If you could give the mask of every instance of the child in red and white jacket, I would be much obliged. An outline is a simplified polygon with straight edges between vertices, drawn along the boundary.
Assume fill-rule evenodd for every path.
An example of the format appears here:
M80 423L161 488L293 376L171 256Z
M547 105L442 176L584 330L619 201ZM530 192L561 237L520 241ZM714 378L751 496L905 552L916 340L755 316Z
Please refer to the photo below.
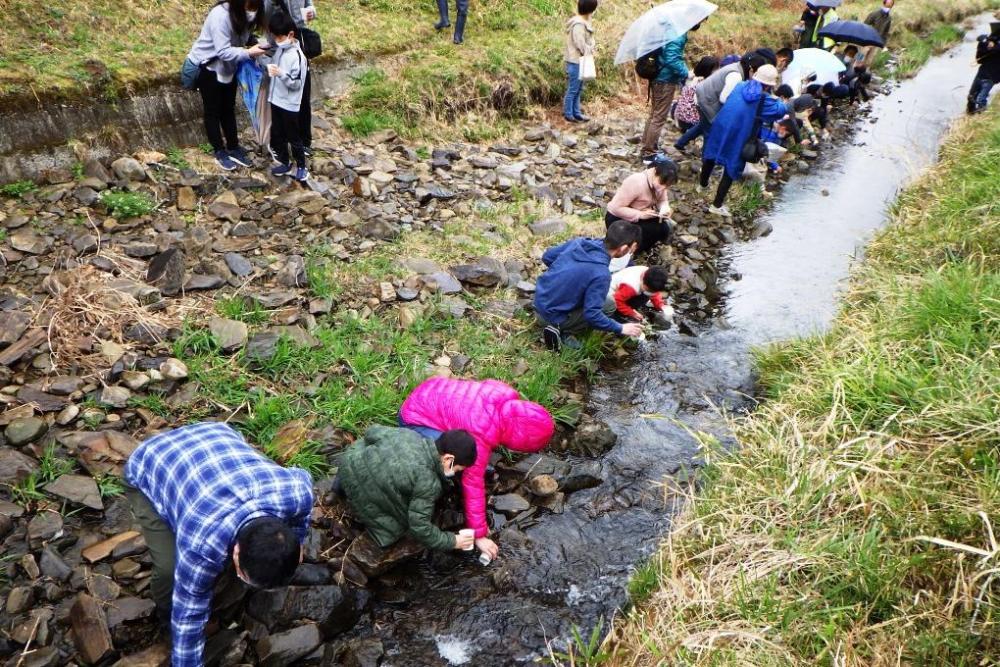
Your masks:
M668 276L667 271L661 267L632 266L612 274L612 281L604 308L605 312L630 320L645 321L645 316L637 310L650 304L654 310L660 313L666 321L670 321L674 315L672 307L667 304L664 297Z

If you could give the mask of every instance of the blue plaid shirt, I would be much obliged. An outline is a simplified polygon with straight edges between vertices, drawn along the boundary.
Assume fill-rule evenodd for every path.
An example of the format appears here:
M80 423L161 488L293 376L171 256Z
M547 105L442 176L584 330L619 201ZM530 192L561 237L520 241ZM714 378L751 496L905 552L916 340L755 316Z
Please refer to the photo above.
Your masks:
M249 520L266 515L285 519L303 542L306 538L313 504L311 476L303 469L281 467L256 450L236 431L222 423L197 423L160 434L144 441L130 457L125 468L125 480L145 495L174 532L176 539L176 561L172 602L172 667L199 667L203 664L204 628L209 616L214 584L230 557L239 529Z

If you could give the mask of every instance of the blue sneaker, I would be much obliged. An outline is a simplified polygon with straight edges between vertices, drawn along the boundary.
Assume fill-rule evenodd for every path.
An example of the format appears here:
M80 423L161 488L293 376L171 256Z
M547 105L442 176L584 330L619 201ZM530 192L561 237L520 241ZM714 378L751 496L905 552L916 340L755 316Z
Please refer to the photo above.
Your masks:
M280 177L289 175L292 170L291 164L280 164L271 169L271 174L276 177Z
M295 179L300 182L304 182L309 179L310 175L306 167L300 167L296 170Z
M219 150L214 153L217 164L222 169L226 171L231 171L237 169L237 165L229 156L226 150Z
M228 155L233 162L244 167L253 167L253 162L243 148L239 147L228 151Z

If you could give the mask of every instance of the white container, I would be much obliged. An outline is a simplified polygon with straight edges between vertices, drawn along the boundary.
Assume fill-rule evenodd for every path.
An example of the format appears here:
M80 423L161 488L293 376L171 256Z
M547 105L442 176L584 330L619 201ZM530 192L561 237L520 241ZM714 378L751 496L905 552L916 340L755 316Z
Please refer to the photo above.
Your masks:
M459 535L463 536L474 537L474 529L462 529L459 531ZM465 551L472 551L475 547L474 543L468 547L463 550Z
M487 553L480 553L478 560L481 565L486 566L491 565L489 564L493 561Z

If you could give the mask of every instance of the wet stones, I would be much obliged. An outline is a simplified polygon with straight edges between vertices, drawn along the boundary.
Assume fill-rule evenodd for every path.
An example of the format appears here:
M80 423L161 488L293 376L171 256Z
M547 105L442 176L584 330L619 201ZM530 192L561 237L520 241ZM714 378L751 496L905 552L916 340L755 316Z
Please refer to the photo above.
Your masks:
M16 419L6 426L4 432L4 436L8 444L15 447L20 447L29 443L33 442L43 436L48 431L48 424L42 419L33 416L24 418Z
M359 617L359 612L353 595L348 594L338 585L318 585L316 586L292 586L255 592L248 602L246 609L247 613L270 630L284 627L306 620L315 622L324 636L331 636L349 629L355 625Z
M38 471L39 467L35 459L9 447L0 447L0 483L12 485L32 474Z
M63 531L63 518L58 512L50 511L44 511L37 514L32 518L27 527L27 536L30 547L34 549L39 548L46 542L62 535Z
M543 474L537 475L530 479L528 484L529 488L534 495L540 497L547 497L555 494L559 488L559 484L552 475Z
M314 624L306 624L293 629L266 637L258 641L255 647L260 664L264 667L280 667L291 664L313 652L322 643L322 637L318 627Z
M90 546L82 550L81 554L84 559L90 563L94 563L102 560L113 554L116 548L142 537L138 531L129 531L118 535Z
M531 504L521 495L515 493L511 493L492 497L491 502L494 510L503 514L508 517L512 517L531 508Z
M394 567L423 553L424 549L419 543L410 538L406 537L385 549L378 546L365 532L350 546L349 555L367 577L374 577L385 573Z

